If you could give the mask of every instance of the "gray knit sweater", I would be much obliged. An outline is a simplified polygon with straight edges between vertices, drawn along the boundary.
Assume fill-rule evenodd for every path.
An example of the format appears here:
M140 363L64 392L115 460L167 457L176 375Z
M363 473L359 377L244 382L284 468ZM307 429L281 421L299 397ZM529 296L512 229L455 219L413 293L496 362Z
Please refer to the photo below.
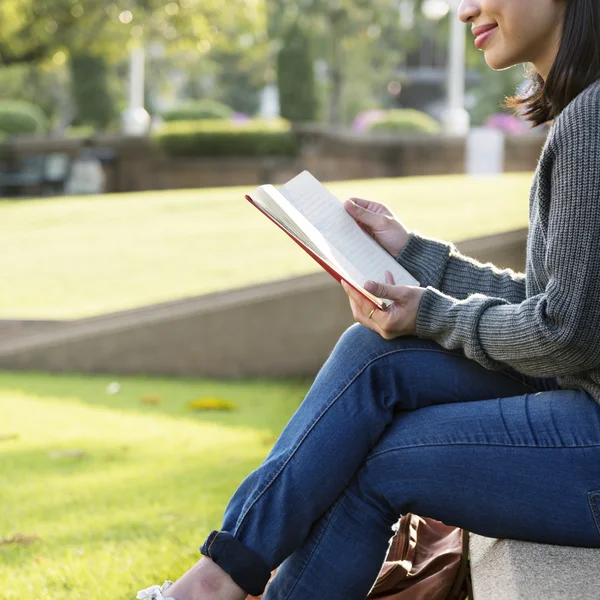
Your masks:
M528 237L525 275L479 262L460 254L453 244L412 232L407 243L396 260L420 281L425 290L417 314L417 336L433 340L448 349L462 348L467 356L489 369L502 371L508 365L525 374L536 377L556 377L561 388L583 388L600 404L600 78L575 97L553 122L540 157L530 191Z

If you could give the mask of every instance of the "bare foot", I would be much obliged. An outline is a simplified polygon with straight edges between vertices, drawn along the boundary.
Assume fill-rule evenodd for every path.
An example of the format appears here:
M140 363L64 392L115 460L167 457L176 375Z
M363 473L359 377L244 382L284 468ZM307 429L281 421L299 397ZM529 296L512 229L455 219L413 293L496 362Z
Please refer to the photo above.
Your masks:
M247 594L233 582L232 578L208 557L203 557L193 566L166 591L167 596L180 600L245 600Z

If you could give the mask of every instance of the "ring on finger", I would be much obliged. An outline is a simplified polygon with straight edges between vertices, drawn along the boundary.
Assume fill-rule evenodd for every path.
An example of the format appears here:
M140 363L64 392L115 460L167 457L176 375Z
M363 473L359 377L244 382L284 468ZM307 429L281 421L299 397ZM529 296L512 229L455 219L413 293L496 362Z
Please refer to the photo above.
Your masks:
M373 308L370 312L368 316L368 319L371 319L374 312L375 312L376 308Z

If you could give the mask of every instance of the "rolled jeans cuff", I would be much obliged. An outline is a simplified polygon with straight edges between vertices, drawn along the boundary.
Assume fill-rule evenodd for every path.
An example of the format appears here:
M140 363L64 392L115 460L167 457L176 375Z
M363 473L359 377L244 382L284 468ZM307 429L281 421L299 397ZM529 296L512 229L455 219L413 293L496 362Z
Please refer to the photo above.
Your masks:
M230 576L234 582L248 594L254 596L259 596L263 593L270 578L271 571L260 556L252 550L247 548L229 533L222 531L212 531L200 549L201 554L208 557Z

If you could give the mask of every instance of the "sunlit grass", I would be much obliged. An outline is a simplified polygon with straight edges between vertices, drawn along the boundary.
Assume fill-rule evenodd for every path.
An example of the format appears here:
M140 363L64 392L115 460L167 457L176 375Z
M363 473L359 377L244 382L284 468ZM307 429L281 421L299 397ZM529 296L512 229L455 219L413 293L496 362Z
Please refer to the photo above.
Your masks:
M67 198L26 201L0 201L0 272L2 276L2 293L0 297L0 318L76 318L311 272L319 269L314 262L242 197L253 189L248 187L185 191L168 191L81 198ZM455 241L527 226L529 189L533 174L525 173L472 179L464 176L440 176L336 183L329 186L341 198L360 196L387 203L408 227L426 234Z
M237 382L223 383L200 380L178 380L143 378L118 378L122 389L116 396L105 393L111 377L2 373L0 377L0 484L1 495L0 540L19 534L30 537L30 543L18 542L0 545L0 599L5 600L131 600L138 589L178 577L201 557L197 548L211 530L219 527L227 500L248 472L260 463L305 394L308 383ZM234 412L193 412L186 408L188 401L203 397L222 398L238 406ZM145 404L139 400L148 395L161 400L159 404Z

